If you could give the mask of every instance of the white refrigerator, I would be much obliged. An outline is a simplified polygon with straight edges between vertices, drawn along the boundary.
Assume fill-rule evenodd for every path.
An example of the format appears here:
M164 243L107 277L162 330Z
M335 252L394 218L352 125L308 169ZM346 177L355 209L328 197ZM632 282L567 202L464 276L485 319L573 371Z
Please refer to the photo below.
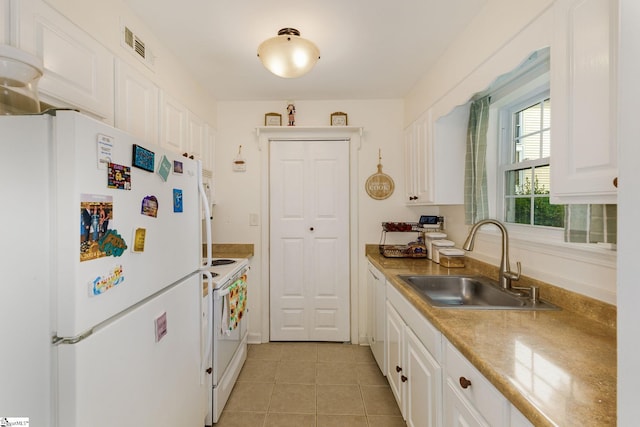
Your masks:
M27 420L31 426L71 427L130 426L203 426L207 410L206 368L211 365L207 337L209 303L203 296L200 172L199 163L151 144L137 141L130 135L73 111L57 111L54 115L0 116L0 176L4 204L0 211L2 279L0 293L0 418Z

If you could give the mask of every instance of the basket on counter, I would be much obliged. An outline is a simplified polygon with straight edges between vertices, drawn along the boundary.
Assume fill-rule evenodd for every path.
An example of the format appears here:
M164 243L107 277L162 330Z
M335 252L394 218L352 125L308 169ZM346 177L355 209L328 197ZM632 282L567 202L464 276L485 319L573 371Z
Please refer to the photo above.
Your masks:
M419 223L415 222L383 222L381 240L379 246L379 253L385 257L392 258L427 258L427 249L424 243L413 242L406 245L385 245L387 231L388 232L421 232L422 230Z
M420 231L420 224L416 222L382 222L382 230L385 232L403 232Z
M380 244L379 247L380 254L388 258L427 258L427 253L426 246L414 245L390 245Z

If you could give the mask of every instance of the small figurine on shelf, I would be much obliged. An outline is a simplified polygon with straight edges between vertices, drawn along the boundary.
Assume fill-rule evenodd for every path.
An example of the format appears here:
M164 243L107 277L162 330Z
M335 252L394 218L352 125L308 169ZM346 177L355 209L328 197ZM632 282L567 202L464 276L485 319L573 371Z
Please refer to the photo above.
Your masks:
M287 107L288 117L288 126L295 126L295 108L294 104L290 103Z

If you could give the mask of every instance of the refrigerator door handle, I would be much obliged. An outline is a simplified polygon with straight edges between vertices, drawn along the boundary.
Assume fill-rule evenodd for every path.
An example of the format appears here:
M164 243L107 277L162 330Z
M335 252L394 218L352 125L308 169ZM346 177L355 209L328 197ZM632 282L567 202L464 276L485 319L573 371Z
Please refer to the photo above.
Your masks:
M75 344L87 338L93 334L93 328L89 330L84 332L83 333L73 337L59 337L56 335L53 336L51 341L53 345L68 344Z
M205 266L207 267L211 266L212 257L211 254L211 246L212 242L211 231L211 215L209 203L206 194L203 181L202 168L202 163L200 159L197 162L198 179L198 183L199 191L204 208L205 212L205 227L206 261Z
M201 372L206 372L206 366L209 362L211 356L213 332L213 300L212 296L213 290L213 276L209 270L202 270L202 273L207 276L207 293L208 317L206 332L204 351L201 361ZM202 383L204 384L205 378L204 374L201 378Z

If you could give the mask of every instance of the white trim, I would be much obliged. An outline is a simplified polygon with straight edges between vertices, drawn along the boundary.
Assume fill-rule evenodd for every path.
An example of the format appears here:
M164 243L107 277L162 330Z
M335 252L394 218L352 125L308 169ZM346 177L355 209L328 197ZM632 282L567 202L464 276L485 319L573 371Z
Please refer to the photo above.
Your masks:
M261 338L262 342L268 342L270 337L270 314L268 298L269 294L270 260L269 250L270 232L268 224L270 224L269 205L269 151L268 146L271 140L327 140L344 139L349 141L349 148L350 156L349 165L350 217L349 221L350 285L350 341L358 344L359 336L359 293L358 220L359 216L358 207L358 152L362 146L364 129L360 127L345 126L283 127L256 127L257 144L261 154L261 215L262 219L261 236L261 277L262 295L266 296L262 309L261 325L262 329Z

